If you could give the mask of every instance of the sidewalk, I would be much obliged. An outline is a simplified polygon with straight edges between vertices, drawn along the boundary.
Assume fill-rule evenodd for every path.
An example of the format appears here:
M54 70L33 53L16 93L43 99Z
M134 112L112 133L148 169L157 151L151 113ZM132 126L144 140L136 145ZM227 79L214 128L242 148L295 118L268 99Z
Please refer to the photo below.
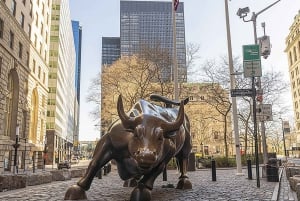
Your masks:
M278 201L298 201L296 193L292 190L291 190L288 179L287 179L285 170L283 167L280 171L280 181L277 186L276 188L275 186L274 193L275 193L274 196L276 196L276 190L277 190L278 194ZM278 189L276 189L277 187Z

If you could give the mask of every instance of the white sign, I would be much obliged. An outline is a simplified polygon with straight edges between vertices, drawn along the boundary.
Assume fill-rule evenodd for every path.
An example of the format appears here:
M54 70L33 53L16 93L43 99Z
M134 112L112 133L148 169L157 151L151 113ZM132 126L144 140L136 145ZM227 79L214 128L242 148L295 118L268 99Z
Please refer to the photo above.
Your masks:
M259 60L254 60L252 61L246 61L242 62L244 63L244 77L261 77L262 75L261 61Z
M261 105L257 105L256 110L256 114L258 122L259 121L271 121L273 120L272 115L272 105L270 104L259 104Z

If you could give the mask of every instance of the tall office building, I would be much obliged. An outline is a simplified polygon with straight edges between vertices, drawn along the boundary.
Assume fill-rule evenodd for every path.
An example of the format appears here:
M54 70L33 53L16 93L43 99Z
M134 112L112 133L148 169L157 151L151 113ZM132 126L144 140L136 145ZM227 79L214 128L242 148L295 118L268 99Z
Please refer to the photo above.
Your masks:
M47 163L49 164L70 158L74 138L75 124L75 103L76 97L75 82L76 54L74 44L73 33L70 15L69 2L68 0L53 0L52 3L50 45L49 72L49 79L48 84L49 88L47 114L47 130L46 132L47 136L48 158Z
M165 52L169 52L171 59L173 56L173 34L172 5L171 1L166 2L156 1L126 1L120 0L120 38L121 56L127 56L142 52L144 48L159 48ZM176 46L178 66L178 78L179 82L187 82L186 54L185 35L184 12L184 5L181 1L176 12ZM168 66L162 73L163 80L169 80L172 76L172 66Z
M80 91L81 71L81 54L82 34L82 28L79 24L79 21L72 21L72 27L73 31L74 41L76 56L76 60L75 79L76 99L75 102L75 116L76 114L75 121L76 119L75 123L74 142L74 150L75 152L78 151L79 133L79 128L80 104Z
M120 58L120 37L102 37L102 65L110 65L114 62Z
M46 113L48 84L48 72L50 28L51 0L27 1L5 0L7 1L0 1L0 103L0 172L11 171L16 159L18 168L25 169L38 168L43 168L43 153L45 146ZM16 149L12 145L17 139L19 145Z

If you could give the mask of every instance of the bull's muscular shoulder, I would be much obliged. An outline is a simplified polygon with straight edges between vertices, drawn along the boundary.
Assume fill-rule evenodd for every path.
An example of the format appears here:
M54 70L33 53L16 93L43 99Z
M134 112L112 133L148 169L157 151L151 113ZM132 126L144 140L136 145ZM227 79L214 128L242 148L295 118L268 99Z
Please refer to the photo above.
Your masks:
M156 105L145 100L141 99L135 104L129 112L129 115L132 116L148 115L157 117L166 121L172 121L176 119L178 113L178 109L176 108L167 108Z

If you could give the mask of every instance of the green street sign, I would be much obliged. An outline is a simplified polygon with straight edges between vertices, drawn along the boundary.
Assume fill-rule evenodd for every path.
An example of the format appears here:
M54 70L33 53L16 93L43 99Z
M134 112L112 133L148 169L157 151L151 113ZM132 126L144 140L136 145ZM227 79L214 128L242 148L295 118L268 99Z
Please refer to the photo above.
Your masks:
M244 77L260 77L262 76L261 61L260 53L260 49L259 45L255 45L243 45L243 61L244 73Z
M243 60L246 61L260 60L260 49L259 45L243 45Z

